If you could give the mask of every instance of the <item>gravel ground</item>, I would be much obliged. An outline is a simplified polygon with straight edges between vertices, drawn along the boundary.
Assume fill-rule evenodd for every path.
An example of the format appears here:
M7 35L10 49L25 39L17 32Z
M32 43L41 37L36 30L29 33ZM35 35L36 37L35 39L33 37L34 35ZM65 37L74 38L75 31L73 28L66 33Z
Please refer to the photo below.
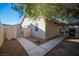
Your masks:
M3 45L0 49L0 56L28 56L27 52L26 52L20 44L16 39L12 40L5 40L4 44Z

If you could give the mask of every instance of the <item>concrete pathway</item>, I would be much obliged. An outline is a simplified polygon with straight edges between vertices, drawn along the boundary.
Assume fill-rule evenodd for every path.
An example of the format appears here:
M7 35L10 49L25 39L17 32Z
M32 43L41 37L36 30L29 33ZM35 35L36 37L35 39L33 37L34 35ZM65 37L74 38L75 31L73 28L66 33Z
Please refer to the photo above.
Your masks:
M43 56L44 55L58 44L66 37L62 36L64 37L61 36L59 37L58 37L49 41L45 43L40 45L41 46L38 46L34 43L24 38L19 38L17 39L20 43L22 46L30 56Z

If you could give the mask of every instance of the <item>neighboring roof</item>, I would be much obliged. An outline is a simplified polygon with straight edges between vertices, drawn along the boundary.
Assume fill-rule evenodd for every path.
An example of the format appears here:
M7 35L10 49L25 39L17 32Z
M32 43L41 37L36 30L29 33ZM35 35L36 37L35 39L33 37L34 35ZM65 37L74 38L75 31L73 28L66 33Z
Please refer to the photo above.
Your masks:
M76 23L70 23L64 25L68 26L79 26L79 22L74 22Z
M53 18L52 17L53 20L52 21L56 24L60 25L61 26L79 26L79 21L77 22L66 22L68 23L60 21L59 21Z
M2 25L6 26L10 26L12 25L3 24Z
M16 25L21 25L19 24L10 25L6 24L1 24L7 27L8 27Z
M53 19L52 20L60 25L65 26L63 25L68 26L79 26L79 18L67 18L62 21L61 18L57 17L53 17Z

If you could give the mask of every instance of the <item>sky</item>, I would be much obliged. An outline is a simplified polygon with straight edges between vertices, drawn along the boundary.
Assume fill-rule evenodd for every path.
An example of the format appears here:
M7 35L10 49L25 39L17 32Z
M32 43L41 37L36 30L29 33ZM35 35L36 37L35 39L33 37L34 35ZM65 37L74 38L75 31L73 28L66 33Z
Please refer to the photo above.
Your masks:
M18 17L20 16L16 11L11 8L12 4L8 3L0 3L0 22L4 24L11 25L13 25L21 22L23 17Z

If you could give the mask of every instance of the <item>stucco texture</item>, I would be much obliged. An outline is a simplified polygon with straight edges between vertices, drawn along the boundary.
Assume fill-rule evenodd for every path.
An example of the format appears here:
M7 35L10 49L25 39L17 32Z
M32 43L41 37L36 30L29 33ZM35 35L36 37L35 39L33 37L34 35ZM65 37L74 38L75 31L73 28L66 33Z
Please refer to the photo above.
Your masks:
M12 27L5 27L5 39L10 40L12 39Z
M10 40L17 38L17 25L13 25L11 26L7 26L3 27L5 28L5 33L4 36L5 34L5 39Z
M45 20L47 21L43 20L46 18L41 17L37 18L34 22L33 19L27 18L25 18L22 24L21 24L23 28L27 28L29 26L31 28L32 32L32 36L42 39L46 40L47 39L52 38L50 37L54 37L58 35L59 35L60 30L58 25L56 24L54 24L54 22L50 20ZM37 26L38 30L38 31L35 30ZM26 35L25 33L24 35ZM24 31L25 31L25 30L24 29Z
M25 18L22 24L21 24L23 28L27 28L29 26L31 28L32 32L32 36L42 39L45 39L45 23L43 19L44 18L37 18L34 22L34 20L29 18ZM35 30L36 27L38 27L38 31ZM37 24L39 25L36 25Z
M32 33L31 32L31 28L23 28L23 36L26 37L30 37Z
M46 39L49 39L56 36L60 35L59 31L60 32L59 26L52 21L51 20L47 20L46 23Z
M18 38L17 37L17 27L16 26L12 26L12 39Z
M4 41L4 28L2 24L0 24L0 47L1 47Z

